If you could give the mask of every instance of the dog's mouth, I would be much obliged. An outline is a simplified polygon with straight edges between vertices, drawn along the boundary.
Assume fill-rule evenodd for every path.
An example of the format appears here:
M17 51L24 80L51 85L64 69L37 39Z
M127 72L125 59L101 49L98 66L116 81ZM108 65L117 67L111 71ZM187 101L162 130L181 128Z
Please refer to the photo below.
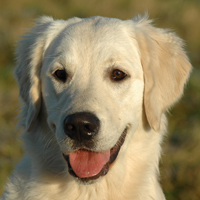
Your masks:
M101 176L103 176L107 174L109 170L110 165L114 162L117 157L121 147L123 145L127 132L127 128L126 128L117 142L114 147L107 151L103 152L99 152L89 151L84 149L80 149L71 153L68 155L63 154L64 159L67 161L68 166L68 170L71 175L81 180L82 181L88 181L97 179Z

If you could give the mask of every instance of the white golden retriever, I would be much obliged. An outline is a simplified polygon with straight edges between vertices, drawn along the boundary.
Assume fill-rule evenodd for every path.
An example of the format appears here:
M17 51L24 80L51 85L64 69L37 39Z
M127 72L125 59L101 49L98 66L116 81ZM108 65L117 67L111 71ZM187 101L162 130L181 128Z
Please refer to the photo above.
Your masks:
M99 17L93 17L85 19L73 18L66 21L62 20L54 20L49 17L41 17L35 26L21 41L18 50L18 65L15 72L20 90L20 96L23 102L20 124L24 129L22 136L24 142L26 154L15 170L6 187L2 200L135 200L161 200L165 199L158 181L159 171L158 167L161 150L160 144L166 131L167 121L165 115L166 110L174 104L181 96L191 70L191 66L183 49L183 42L176 35L165 30L153 27L147 17L137 17L132 20L123 21L118 19Z

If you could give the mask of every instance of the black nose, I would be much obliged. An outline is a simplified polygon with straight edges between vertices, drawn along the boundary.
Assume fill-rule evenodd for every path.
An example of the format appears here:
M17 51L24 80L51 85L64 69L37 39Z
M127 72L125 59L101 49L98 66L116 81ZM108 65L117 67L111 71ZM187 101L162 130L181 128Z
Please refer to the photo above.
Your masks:
M94 115L92 113L86 112L79 112L81 113L77 113L67 116L64 121L64 128L65 132L71 139L79 141L90 140L97 134L99 129L100 123L99 119Z

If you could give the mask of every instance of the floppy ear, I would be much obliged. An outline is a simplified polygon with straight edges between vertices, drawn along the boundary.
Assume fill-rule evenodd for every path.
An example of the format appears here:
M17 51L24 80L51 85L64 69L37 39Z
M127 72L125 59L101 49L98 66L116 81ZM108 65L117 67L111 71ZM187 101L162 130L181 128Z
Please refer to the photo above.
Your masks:
M15 71L15 75L18 82L20 92L20 96L24 104L21 112L21 116L20 125L26 128L29 132L33 124L39 113L41 105L41 98L40 77L40 73L42 65L43 58L45 51L53 40L59 33L59 32L67 27L67 25L81 21L82 19L74 17L66 21L62 20L58 20L54 21L51 17L46 17L46 16L38 19L35 27L26 35L23 38L19 43L19 46L17 50L18 61L18 65Z
M183 41L174 34L162 29L155 28L149 23L152 22L145 19L144 20L140 20L136 26L136 35L140 50L142 67L143 67L145 85L144 92L144 106L147 119L151 127L155 130L159 130L161 117L164 112L176 102L177 102L183 93L184 86L189 76L190 72L192 68L187 56L183 48Z
M21 125L27 129L25 130L30 130L32 126L34 121L37 117L40 110L41 101L40 78L39 79L43 55L46 42L46 32L53 19L48 17L41 17L36 24L36 26L26 35L23 38L19 43L19 46L17 50L18 61L18 65L15 70L15 75L18 82L19 88L20 96L24 104L22 109L21 116Z

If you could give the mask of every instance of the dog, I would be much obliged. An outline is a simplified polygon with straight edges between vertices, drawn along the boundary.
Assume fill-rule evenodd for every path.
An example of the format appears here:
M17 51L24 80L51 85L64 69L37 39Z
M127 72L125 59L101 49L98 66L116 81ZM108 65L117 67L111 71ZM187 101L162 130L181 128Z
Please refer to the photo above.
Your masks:
M167 30L155 28L147 16L138 16L130 20L123 21L119 19L100 17L94 17L82 19L76 17L66 20L56 20L45 16L38 19L34 28L22 38L17 49L18 61L15 74L19 86L20 96L23 103L20 116L19 124L23 129L22 138L26 154L22 160L16 167L7 184L1 200L57 200L61 199L74 200L165 200L159 181L159 161L161 153L161 144L167 128L166 112L180 99L192 68L184 49L184 43L179 37Z

